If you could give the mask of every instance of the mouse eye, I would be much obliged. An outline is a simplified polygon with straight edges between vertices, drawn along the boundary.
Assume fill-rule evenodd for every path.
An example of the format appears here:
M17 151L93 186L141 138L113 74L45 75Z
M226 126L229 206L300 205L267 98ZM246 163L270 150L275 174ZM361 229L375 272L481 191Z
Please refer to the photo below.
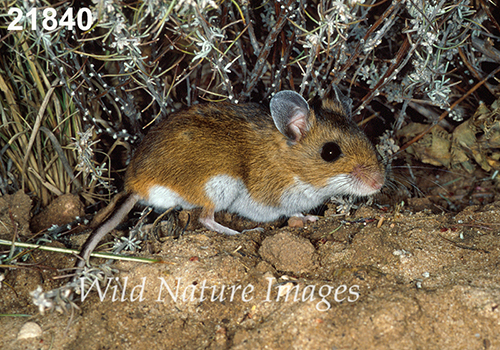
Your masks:
M325 161L329 162L333 162L337 160L342 154L341 150L337 143L332 142L328 142L323 145L321 152L321 156Z

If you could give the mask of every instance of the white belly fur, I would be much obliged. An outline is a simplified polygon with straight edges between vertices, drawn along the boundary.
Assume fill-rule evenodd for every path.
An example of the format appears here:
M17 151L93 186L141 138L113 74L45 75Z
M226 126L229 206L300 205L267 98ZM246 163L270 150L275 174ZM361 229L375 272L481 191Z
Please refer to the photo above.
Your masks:
M145 200L146 204L154 207L160 209L164 209L164 210L180 206L184 209L192 209L196 207L183 199L180 195L166 187L157 185L152 187L149 191L149 197Z
M332 189L327 187L318 189L295 178L295 184L291 186L281 195L280 206L269 206L261 204L252 198L242 180L226 175L218 175L210 179L205 185L205 193L213 202L215 206L215 212L222 211L226 211L238 214L254 221L261 222L273 221L283 216L290 216L313 209L321 204L331 196ZM153 186L149 192L149 196L145 202L157 208L166 209L174 207L181 207L185 209L191 209L197 207L186 201L178 194L167 187L161 186Z

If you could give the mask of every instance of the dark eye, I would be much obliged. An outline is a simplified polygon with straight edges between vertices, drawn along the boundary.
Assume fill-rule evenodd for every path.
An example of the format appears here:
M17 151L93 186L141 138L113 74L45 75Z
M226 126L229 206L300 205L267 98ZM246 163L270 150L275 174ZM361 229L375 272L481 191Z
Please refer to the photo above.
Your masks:
M329 142L324 144L321 151L321 156L325 161L329 162L333 162L337 160L341 155L342 153L340 148L337 143L331 142Z

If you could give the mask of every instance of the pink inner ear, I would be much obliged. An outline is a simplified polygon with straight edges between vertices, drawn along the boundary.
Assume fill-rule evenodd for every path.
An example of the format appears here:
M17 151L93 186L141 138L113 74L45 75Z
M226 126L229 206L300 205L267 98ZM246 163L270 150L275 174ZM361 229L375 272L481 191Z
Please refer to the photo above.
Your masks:
M307 114L303 112L300 108L296 108L294 112L294 116L290 120L288 126L290 131L294 136L294 141L299 142L308 131L310 127L308 121Z

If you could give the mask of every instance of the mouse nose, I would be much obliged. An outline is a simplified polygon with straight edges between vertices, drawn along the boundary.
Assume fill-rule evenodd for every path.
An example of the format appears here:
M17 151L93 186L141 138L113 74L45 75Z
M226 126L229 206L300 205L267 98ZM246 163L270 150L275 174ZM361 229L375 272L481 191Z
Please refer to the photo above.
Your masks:
M385 182L385 177L384 175L380 173L376 173L368 184L371 187L375 190L380 190L383 186Z
M375 192L379 191L383 186L385 182L385 173L379 169L374 170L367 167L363 165L358 165L352 170L352 175L364 183L364 184Z
M373 173L369 182L369 185L376 190L380 190L383 186L385 182L385 176L384 172L378 171L377 171Z

